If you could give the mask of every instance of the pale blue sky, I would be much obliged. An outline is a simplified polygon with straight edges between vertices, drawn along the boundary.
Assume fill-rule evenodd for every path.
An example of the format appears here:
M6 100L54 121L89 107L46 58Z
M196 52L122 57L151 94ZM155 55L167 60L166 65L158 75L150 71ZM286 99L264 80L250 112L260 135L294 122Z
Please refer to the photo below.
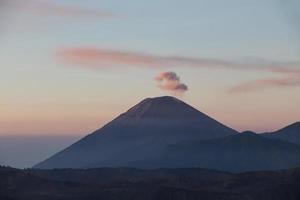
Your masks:
M123 1L117 0L77 0L39 0L18 0L15 6L3 6L1 10L7 13L0 15L2 27L1 32L0 63L1 69L0 88L2 92L0 114L0 134L65 134L84 135L97 128L146 97L169 94L157 88L153 78L162 71L171 70L176 72L189 87L189 91L181 97L190 104L238 130L251 129L257 131L273 130L289 123L300 120L300 110L297 102L300 102L300 84L294 84L283 87L278 86L237 94L228 93L228 89L245 82L263 79L279 78L283 75L267 71L197 68L186 66L175 67L170 65L165 68L156 68L135 66L131 67L114 67L93 70L87 67L61 62L56 53L62 48L92 47L127 52L139 52L159 56L173 55L196 58L218 59L232 61L250 62L263 59L274 62L299 62L300 45L299 30L299 3L295 0L286 1L280 0L154 0L150 1L130 0ZM111 13L112 17L105 18L89 16L85 13L77 17L69 7L79 9ZM29 6L38 2L50 4L50 8L37 10ZM21 2L28 2L24 7ZM14 124L21 124L17 128Z

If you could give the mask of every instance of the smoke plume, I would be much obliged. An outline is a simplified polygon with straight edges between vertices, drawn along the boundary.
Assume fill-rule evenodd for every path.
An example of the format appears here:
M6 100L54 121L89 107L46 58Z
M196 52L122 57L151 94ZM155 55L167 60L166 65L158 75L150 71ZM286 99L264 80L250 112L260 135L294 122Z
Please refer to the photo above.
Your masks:
M180 78L175 72L169 71L167 72L163 72L156 76L155 79L159 88L160 88L163 90L171 92L177 94L182 94L188 90L188 86L185 84L181 82Z

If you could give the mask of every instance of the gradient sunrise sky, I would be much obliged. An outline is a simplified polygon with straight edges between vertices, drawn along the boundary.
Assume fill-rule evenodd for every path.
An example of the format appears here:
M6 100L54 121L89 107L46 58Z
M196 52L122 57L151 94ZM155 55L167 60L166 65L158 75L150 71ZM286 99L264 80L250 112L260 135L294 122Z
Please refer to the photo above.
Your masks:
M0 0L0 64L1 68L0 79L0 135L84 135L100 127L144 98L165 95L174 95L174 91L161 89L170 87L158 87L155 78L160 76L162 72L175 72L180 79L179 83L188 86L188 91L180 91L179 98L223 123L238 130L271 131L300 120L300 32L299 28L300 4L298 0L153 0L149 1L133 0L77 0Z

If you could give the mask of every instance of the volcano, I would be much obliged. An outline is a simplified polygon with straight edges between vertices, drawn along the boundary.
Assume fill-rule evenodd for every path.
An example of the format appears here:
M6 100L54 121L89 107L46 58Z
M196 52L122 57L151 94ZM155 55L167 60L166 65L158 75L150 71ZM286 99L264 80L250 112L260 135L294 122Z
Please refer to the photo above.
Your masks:
M162 96L164 97L148 98L144 100L116 118L105 126L80 140L67 148L35 166L35 168L42 168L46 169L55 168L84 168L107 167L134 167L134 163L140 160L150 160L159 156L167 146L183 141L200 140L204 140L224 137L236 134L238 132L224 125L180 100L176 98L168 96Z

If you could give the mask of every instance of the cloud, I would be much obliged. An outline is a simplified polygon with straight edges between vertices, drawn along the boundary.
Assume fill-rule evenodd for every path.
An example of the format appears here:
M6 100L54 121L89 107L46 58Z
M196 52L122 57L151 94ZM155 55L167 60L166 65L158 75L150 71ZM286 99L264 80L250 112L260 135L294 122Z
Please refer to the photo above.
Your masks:
M171 67L185 67L208 68L222 68L242 70L261 70L279 73L291 73L300 72L300 70L295 68L300 66L300 62L272 62L264 60L260 60L255 62L238 62L209 58L198 58L183 56L162 56L138 52L120 51L99 48L85 47L78 47L76 48L64 48L59 50L57 54L62 61L88 68L101 69L107 67L114 67L127 66L134 67L165 68L166 66Z
M66 17L87 18L110 18L115 16L111 13L97 10L97 9L84 8L79 6L70 5L58 3L54 3L50 1L28 0L25 1L21 0L2 0L2 5L6 5L2 9L10 10L11 9L23 12L27 12L36 14L40 15L44 15L46 14L52 16Z
M164 90L172 92L176 94L181 94L187 91L188 91L188 86L183 83L181 83L180 78L175 72L169 71L167 72L163 72L156 76L155 79L157 83L158 87Z
M300 73L295 73L287 76L283 76L278 78L260 79L253 81L248 82L240 84L240 85L232 87L230 90L230 92L235 93L241 93L250 92L272 88L276 88L293 87L299 87L300 85Z
M60 49L57 53L58 57L64 62L86 68L101 69L115 67L142 67L162 69L168 67L187 67L200 68L217 69L221 68L233 70L249 70L264 71L280 75L279 78L262 79L240 84L229 89L231 93L242 92L247 92L275 87L281 88L286 87L293 87L300 86L299 82L300 72L300 62L280 62L264 60L265 59L248 60L243 62L223 60L222 59L204 58L199 58L183 56L166 56L149 54L140 52L120 51L99 48L85 47L78 47L76 48L66 48ZM176 89L185 91L185 85L177 85L170 81L165 85L161 85L160 88L167 90L176 90ZM168 80L166 77L164 80Z
M158 57L145 54L117 51L95 48L66 48L58 51L58 55L62 60L73 64L77 64L83 67L89 67L96 68L100 69L107 66L107 65L120 66L120 65L137 66L158 67L162 65L162 63L166 63L163 57Z

